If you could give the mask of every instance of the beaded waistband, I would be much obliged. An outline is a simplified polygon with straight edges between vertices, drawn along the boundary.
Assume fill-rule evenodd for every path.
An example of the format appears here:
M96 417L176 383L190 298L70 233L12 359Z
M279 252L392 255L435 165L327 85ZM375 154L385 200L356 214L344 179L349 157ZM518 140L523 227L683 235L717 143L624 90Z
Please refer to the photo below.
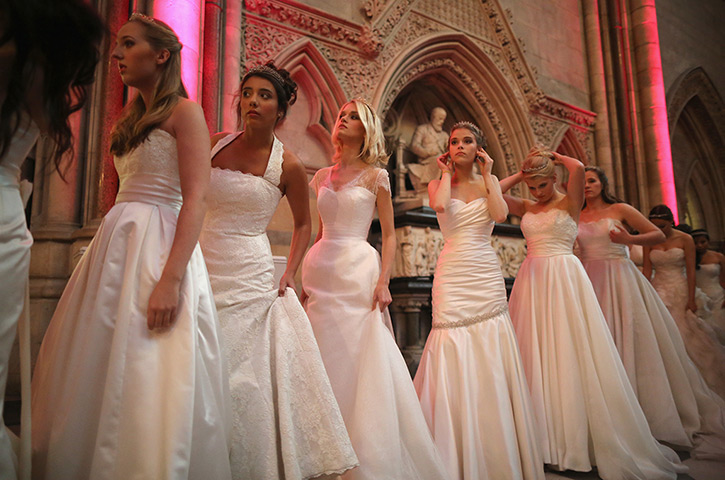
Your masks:
M453 322L449 322L433 321L432 326L433 329L443 329L458 328L472 325L478 323L483 322L502 314L508 311L508 305L504 304L490 312L478 315Z

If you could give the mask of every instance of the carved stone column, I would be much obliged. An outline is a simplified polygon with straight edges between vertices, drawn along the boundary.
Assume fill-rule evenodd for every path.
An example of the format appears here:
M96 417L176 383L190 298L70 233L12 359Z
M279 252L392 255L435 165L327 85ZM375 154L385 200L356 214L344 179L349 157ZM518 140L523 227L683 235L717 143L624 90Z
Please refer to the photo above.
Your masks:
M390 309L396 340L410 372L414 376L420 361L424 346L431 327L431 298L432 276L425 277L404 277L391 279L390 288L393 299Z
M221 79L224 71L220 53L222 47L223 17L222 0L206 0L205 5L203 43L203 52L202 69L203 67L201 102L208 127L211 133L219 132L220 88Z

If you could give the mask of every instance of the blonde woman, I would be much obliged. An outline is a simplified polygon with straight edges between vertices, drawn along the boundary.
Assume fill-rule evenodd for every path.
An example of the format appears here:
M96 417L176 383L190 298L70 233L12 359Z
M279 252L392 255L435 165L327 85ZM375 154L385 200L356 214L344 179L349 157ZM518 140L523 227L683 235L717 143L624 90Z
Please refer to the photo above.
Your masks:
M226 428L229 411L228 388L218 335L218 324L206 268L197 241L205 212L209 175L209 135L200 106L188 100L180 75L180 45L175 33L161 21L136 14L118 31L113 51L123 82L138 91L111 133L111 149L120 180L118 196L70 279L44 338L33 379L33 472L36 479L72 480L93 479L231 479Z
M392 300L388 285L395 249L392 201L387 171L381 167L386 161L381 121L365 101L355 100L343 105L334 127L332 139L336 149L333 166L319 170L310 184L317 194L320 225L316 242L307 254L302 266L303 297L318 345L354 449L360 462L360 467L343 475L343 479L440 479L446 477L421 410L408 370L392 334L387 308ZM376 209L379 216L383 234L382 259L366 239Z
M677 472L686 471L673 451L660 446L653 437L627 377L591 283L581 263L572 253L580 213L584 200L585 167L576 159L534 147L523 162L521 171L501 181L503 193L519 182L524 182L534 200L505 196L511 213L522 217L521 227L527 242L528 254L517 275L509 305L532 398L544 463L558 470L590 471L595 465L602 479L676 479ZM561 165L569 171L567 194L557 188L557 165Z

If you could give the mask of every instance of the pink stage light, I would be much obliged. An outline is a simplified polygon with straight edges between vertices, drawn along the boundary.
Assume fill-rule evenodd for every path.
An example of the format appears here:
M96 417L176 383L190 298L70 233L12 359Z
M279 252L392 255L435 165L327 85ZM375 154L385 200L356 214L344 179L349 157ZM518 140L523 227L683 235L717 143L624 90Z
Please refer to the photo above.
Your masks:
M155 0L153 6L153 16L165 22L175 31L183 45L182 54L182 79L191 100L197 101L199 85L200 46L201 44L200 35L203 15L201 10L202 2L186 0Z

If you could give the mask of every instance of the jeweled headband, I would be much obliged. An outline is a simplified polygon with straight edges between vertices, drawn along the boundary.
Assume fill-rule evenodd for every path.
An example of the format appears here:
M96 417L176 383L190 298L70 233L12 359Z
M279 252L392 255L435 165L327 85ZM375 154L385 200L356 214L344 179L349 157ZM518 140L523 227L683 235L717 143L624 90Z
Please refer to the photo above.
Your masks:
M656 213L652 214L649 214L648 218L651 219L663 219L672 221L672 215L669 213Z
M257 74L265 74L270 76L282 87L286 84L282 76L274 69L266 65L261 65L251 69L244 75L243 84L248 78Z
M548 158L547 161L536 167L526 168L528 169L522 169L522 172L526 174L536 172L542 170L548 166Z

